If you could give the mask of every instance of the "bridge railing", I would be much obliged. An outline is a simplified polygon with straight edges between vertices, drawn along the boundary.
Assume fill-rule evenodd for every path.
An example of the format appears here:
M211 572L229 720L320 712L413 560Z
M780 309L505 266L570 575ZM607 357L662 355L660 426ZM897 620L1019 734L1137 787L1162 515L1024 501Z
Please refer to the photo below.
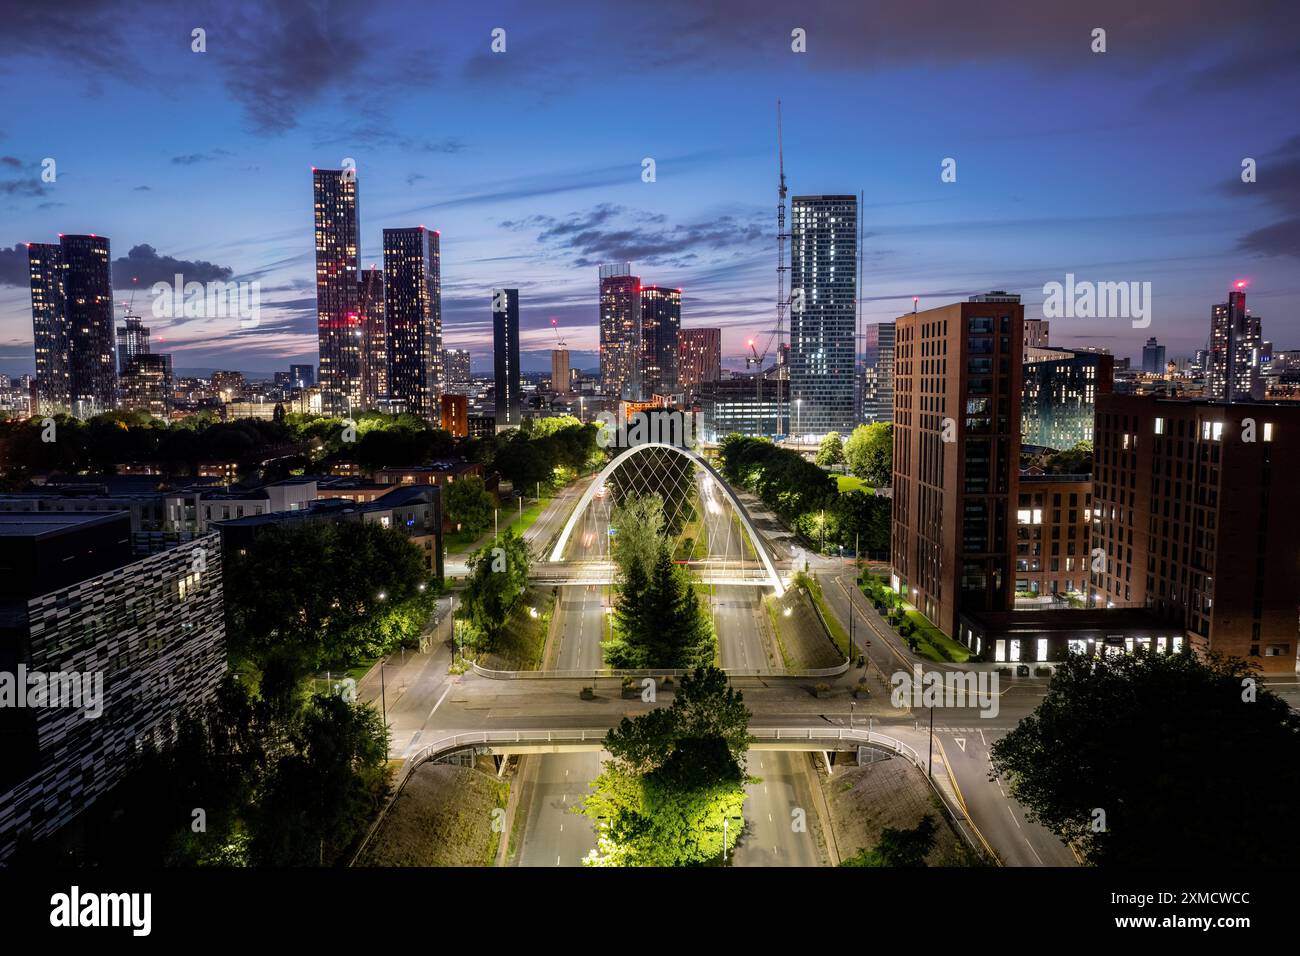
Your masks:
M677 679L692 672L687 669L614 669L606 668L575 670L526 670L520 671L496 670L483 667L476 662L471 662L471 668L478 675L492 680L549 679L591 679L634 677L670 677ZM729 678L744 677L793 678L803 679L841 676L848 671L852 661L847 659L839 664L831 667L779 673L754 669L723 669Z

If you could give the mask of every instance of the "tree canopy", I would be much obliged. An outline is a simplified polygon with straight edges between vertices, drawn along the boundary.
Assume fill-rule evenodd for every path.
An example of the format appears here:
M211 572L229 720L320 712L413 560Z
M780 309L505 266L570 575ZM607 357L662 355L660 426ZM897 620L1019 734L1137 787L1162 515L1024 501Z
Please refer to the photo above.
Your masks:
M857 426L844 446L844 455L849 470L855 475L874 487L886 487L892 484L892 435L893 427L891 423L879 422Z

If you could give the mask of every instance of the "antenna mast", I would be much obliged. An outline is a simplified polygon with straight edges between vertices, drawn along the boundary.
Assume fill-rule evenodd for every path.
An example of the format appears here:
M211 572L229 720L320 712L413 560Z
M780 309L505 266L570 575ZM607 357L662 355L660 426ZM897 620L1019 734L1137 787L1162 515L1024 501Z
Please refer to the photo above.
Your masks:
M785 433L782 421L782 391L783 353L782 348L785 318L788 301L785 290L786 257L785 248L788 235L786 231L786 205L787 187L784 173L781 104L778 98L777 105L778 160L779 175L777 221L778 264L777 268L778 282L776 334L776 427L777 437L783 437ZM788 365L783 371L788 374Z

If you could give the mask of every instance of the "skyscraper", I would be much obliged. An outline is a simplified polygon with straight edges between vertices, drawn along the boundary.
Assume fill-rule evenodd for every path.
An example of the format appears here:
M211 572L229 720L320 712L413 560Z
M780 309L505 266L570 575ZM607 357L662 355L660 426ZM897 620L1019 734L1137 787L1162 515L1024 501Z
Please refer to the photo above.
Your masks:
M1207 397L1223 401L1237 401L1263 398L1263 389L1260 373L1260 354L1262 346L1261 318L1250 314L1246 306L1245 282L1238 282L1230 293L1227 303L1213 305L1208 370Z
M551 350L551 372L552 390L562 395L569 393L571 388L571 373L569 352L566 347L559 347Z
M37 374L37 396L41 415L65 410L81 418L113 409L117 400L117 379L111 287L111 257L109 239L94 235L63 235L59 244L30 244L28 250Z
M291 364L289 369L291 385L295 388L310 388L316 384L315 371L314 366L307 364Z
M678 345L681 321L681 290L646 285L641 291L642 379L642 400L649 400L654 394L670 394L678 390Z
M149 330L144 324L140 316L128 313L124 318L123 324L117 327L117 358L119 375L125 374L131 359L137 356L150 353Z
M432 422L441 415L437 404L435 375L437 349L435 333L435 300L437 257L437 234L421 226L412 228L384 229L383 234L384 258L385 314L387 337L389 400L404 404L407 411Z
M863 326L863 385L861 409L861 420L866 423L889 422L893 421L895 322L882 322Z
M322 410L326 415L345 416L364 407L361 357L364 345L358 312L358 272L359 226L357 185L355 170L313 170L316 259L316 282L318 325L319 379L322 391Z
M362 339L361 362L361 407L365 409L377 408L388 392L387 334L385 311L383 271L378 268L372 267L362 271L358 291L358 312Z
M959 615L964 612L1010 611L1014 602L1013 548L1019 475L1023 305L999 300L964 302L901 316L896 320L892 543L892 581L921 612L949 636L956 636Z
M1092 441L1097 396L1113 391L1114 360L1111 354L1042 348L1036 350L1037 358L1023 364L1021 408L1021 440L1023 444L1065 450L1081 441Z
M792 209L790 344L790 421L800 435L821 436L832 430L847 434L854 426L854 399L857 239L857 198L851 195L793 196Z
M460 349L444 349L443 354L443 364L445 380L444 391L449 391L460 394L468 394L471 377L471 355L468 350Z
M1159 374L1164 374L1166 366L1166 346L1159 345L1155 337L1149 337L1144 346L1142 354L1142 369L1144 373Z
M721 328L683 328L678 331L678 386L686 390L694 390L705 383L717 381L721 378Z
M519 298L517 289L494 289L492 293L492 315L494 346L494 372L496 428L499 431L520 425L522 404L520 387L519 348Z
M630 263L599 266L600 294L600 365L603 393L611 399L639 400L641 379L641 290L639 277L632 275Z

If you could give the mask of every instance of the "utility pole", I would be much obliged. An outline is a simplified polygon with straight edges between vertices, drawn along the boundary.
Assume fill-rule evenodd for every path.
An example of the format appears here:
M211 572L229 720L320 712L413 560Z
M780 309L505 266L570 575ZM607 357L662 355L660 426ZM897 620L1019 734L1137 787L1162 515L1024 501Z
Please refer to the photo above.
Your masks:
M932 705L930 708L929 745L927 775L932 780L933 737L934 709Z

